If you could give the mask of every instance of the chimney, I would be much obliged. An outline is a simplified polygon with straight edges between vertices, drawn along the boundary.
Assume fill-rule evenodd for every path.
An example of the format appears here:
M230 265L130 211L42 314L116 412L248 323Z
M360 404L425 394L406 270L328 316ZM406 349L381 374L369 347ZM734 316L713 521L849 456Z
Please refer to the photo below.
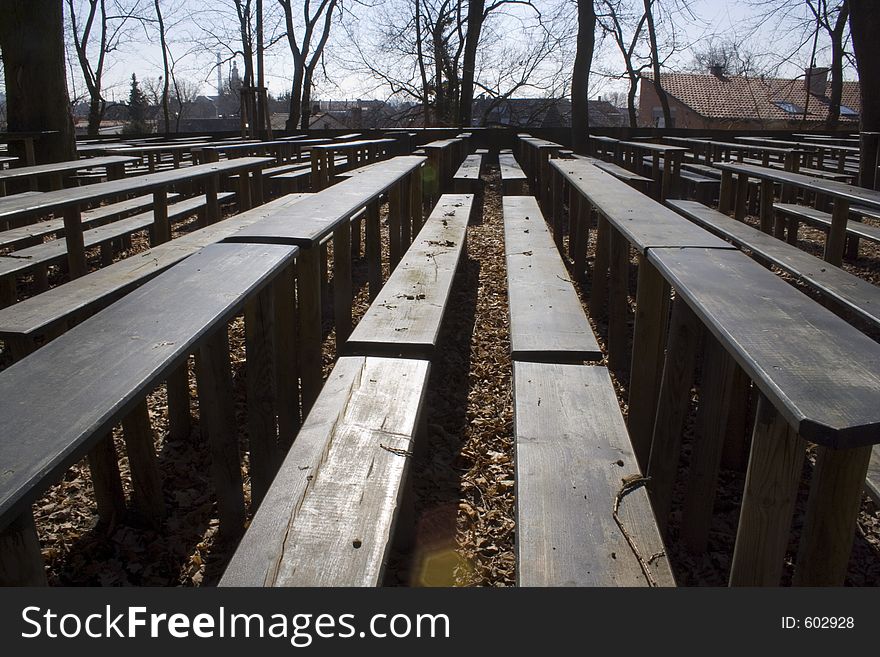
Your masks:
M810 67L805 70L805 89L812 95L819 97L825 97L826 93L827 77L829 70L827 67Z
M723 77L725 67L721 64L715 63L711 63L708 68L710 74L714 76L719 79Z

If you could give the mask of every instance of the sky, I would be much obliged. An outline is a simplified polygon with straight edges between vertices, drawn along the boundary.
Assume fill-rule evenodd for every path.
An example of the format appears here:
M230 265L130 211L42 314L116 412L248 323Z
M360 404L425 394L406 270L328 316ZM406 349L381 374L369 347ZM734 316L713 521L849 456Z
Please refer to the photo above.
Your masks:
M216 94L216 54L227 60L235 42L230 10L223 7L232 4L230 0L167 0L165 21L171 38L179 76L198 84L202 94ZM747 47L770 61L800 44L799 35L780 29L771 21L765 21L756 30L748 29L755 22L761 0L661 0L667 4L688 2L689 11L679 13L675 19L681 43L701 48L714 33L745 39ZM108 100L124 101L128 98L130 76L134 73L141 79L160 77L162 70L162 60L154 29L132 26L116 50L109 55L105 89ZM352 67L351 45L344 32L336 26L326 49L326 69L328 80L319 80L316 97L349 98L386 97L388 92L366 79L363 72ZM610 39L600 42L595 56L590 90L593 97L625 89L626 83L612 77L623 70L622 59ZM267 85L271 93L278 95L289 90L292 65L286 40L281 38L266 55ZM346 18L361 34L371 28L391 0L366 0L374 3L372 7L357 6L355 13L348 13ZM776 66L779 75L793 77L801 73L809 58L810 41L792 61ZM692 64L693 54L689 47L666 62L669 70L683 69ZM73 95L85 95L77 63L71 52L69 71ZM269 20L267 40L281 37L283 23ZM544 9L552 2L567 2L570 14L574 9L573 0L534 0ZM267 16L277 9L276 0L263 0ZM511 8L511 22L529 9ZM228 34L211 26L225 22L230 26ZM821 51L816 64L827 64L827 56ZM525 89L522 95L537 95L539 91ZM224 75L228 73L230 62L222 66ZM845 75L854 79L855 73L850 68ZM516 40L516 29L510 32Z

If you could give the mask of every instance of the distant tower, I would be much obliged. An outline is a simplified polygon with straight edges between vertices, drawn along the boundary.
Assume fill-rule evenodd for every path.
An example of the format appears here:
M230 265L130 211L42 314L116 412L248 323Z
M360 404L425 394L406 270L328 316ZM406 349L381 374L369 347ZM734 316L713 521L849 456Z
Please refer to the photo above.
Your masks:
M216 55L217 88L217 95L221 96L223 92L222 77L221 57L218 52Z

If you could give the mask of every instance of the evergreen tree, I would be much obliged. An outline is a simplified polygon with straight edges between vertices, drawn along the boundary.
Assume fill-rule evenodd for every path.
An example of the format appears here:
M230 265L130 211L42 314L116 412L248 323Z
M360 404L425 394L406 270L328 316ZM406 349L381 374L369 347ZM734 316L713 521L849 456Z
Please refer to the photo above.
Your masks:
M124 128L123 132L129 134L143 134L150 131L149 127L146 122L147 100L143 92L140 88L135 74L131 75L131 88L128 106L129 114L129 124Z

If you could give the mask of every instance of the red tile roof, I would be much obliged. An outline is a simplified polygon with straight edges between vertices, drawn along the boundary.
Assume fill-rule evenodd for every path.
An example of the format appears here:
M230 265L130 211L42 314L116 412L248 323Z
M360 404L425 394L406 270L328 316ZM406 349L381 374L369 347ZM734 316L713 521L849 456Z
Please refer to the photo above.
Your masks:
M704 117L711 118L775 120L801 119L803 107L807 104L807 121L824 121L827 117L831 85L827 82L825 99L811 95L808 102L804 79L788 79L735 76L721 76L686 73L661 73L661 83L666 92ZM844 81L841 105L860 113L859 82ZM788 102L801 109L799 113L789 113L773 102ZM858 117L846 116L842 111L840 121L857 121ZM643 73L642 77L652 81L653 75Z

